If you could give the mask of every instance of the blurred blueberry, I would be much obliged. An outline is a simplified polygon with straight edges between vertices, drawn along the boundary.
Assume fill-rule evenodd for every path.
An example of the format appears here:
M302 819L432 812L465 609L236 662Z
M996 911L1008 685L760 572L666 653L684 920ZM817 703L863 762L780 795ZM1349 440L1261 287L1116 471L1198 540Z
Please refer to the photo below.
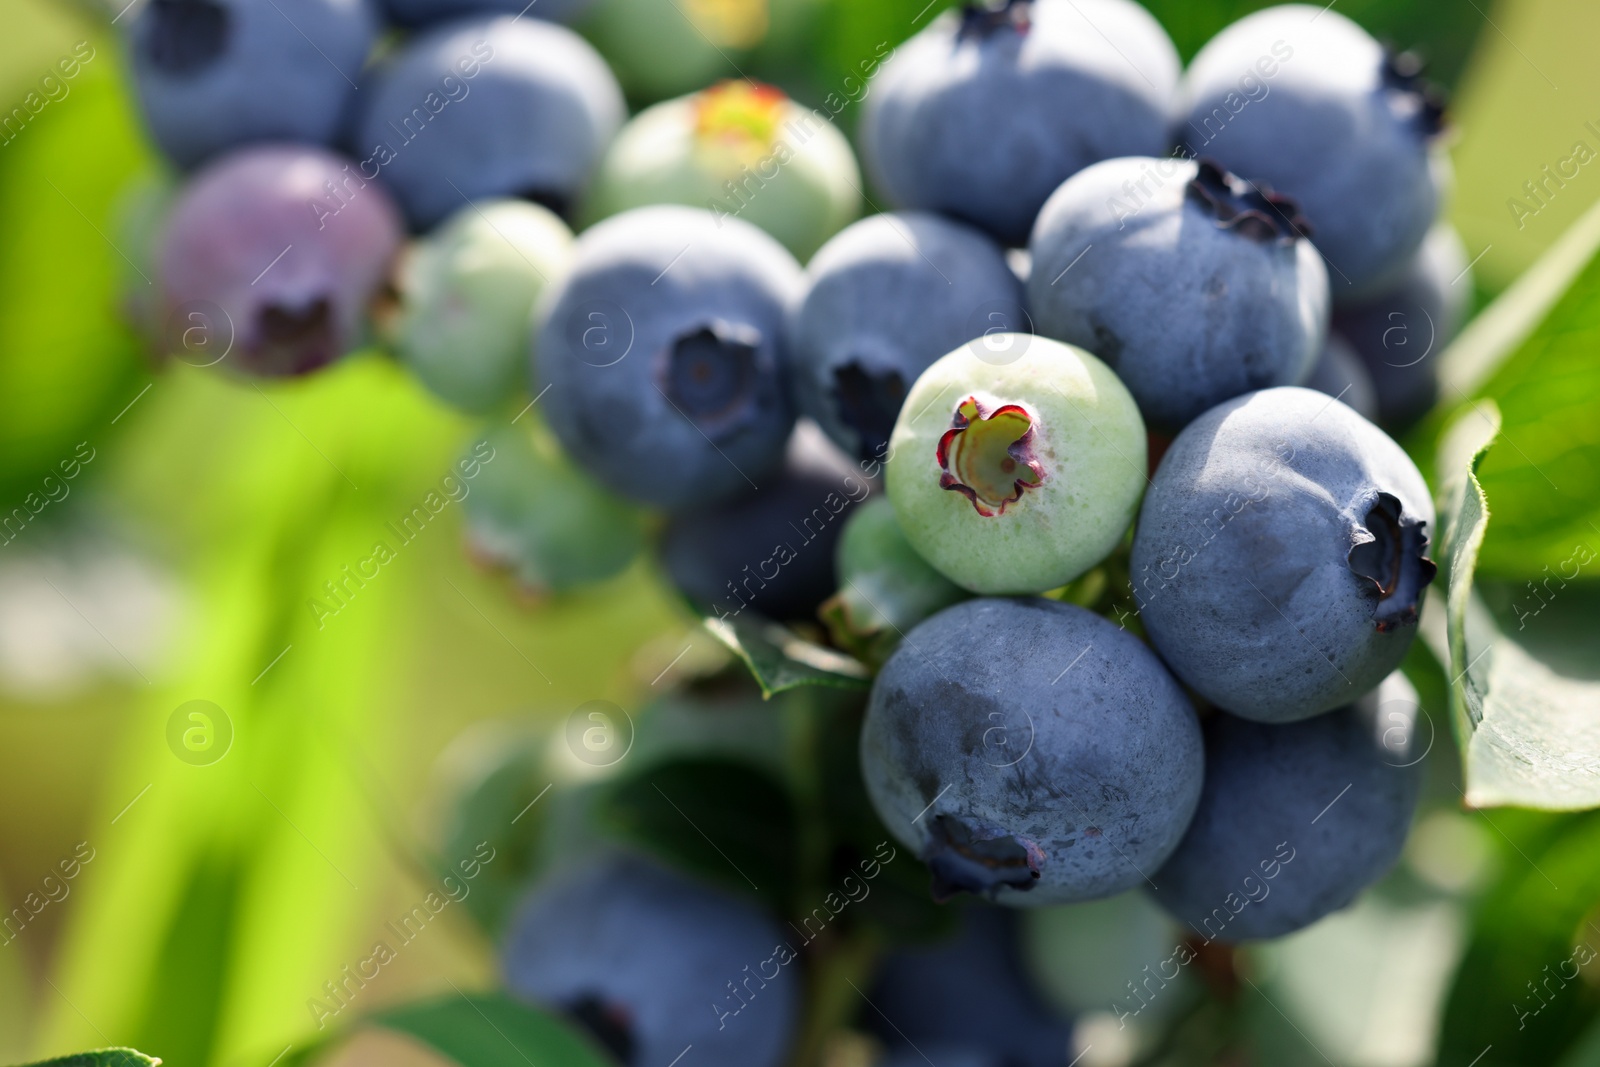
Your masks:
M1135 397L1148 425L1173 432L1215 404L1255 389L1303 382L1324 345L1328 319L1328 278L1320 255L1297 231L1294 204L1262 192L1209 163L1171 159L1129 158L1098 163L1065 182L1050 198L1036 222L1030 247L1034 262L1027 293L1037 332L1087 348L1113 368Z
M1412 56L1390 54L1350 19L1321 5L1290 4L1258 11L1225 28L1198 53L1185 74L1174 137L1187 154L1212 158L1241 177L1296 199L1310 223L1311 236L1329 264L1334 300L1339 302L1372 290L1404 267L1435 220L1449 177L1448 159L1434 149L1442 124L1442 102L1420 79L1420 66Z
M939 211L978 225L1008 245L1024 244L1041 205L1062 181L1091 164L1114 157L1159 154L1166 145L1168 116L1180 71L1176 50L1156 20L1133 0L1004 0L992 5L971 4L941 16L897 50L873 78L864 104L860 141L868 173L896 207Z
M366 165L377 169L394 189L413 227L427 228L471 200L518 195L564 214L582 192L599 159L624 118L625 106L614 76L591 46L566 27L534 19L503 16L462 20L431 28L411 39L381 63L362 92L356 145Z
M398 211L381 185L361 179L352 163L321 149L287 144L246 148L206 166L183 188L169 215L160 253L160 282L168 353L194 365L225 361L224 366L263 376L300 374L324 366L364 342L370 305L380 292L403 239Z
M1372 377L1361 359L1350 344L1336 334L1329 333L1322 353L1304 386L1339 399L1369 421L1378 421L1378 402Z
M835 589L834 552L852 509L873 490L867 478L810 423L801 423L792 439L785 468L760 487L725 502L684 512L671 519L662 534L659 554L669 578L699 611L723 617L740 615L745 611L776 620L814 621L817 608Z
M471 15L504 14L568 23L584 12L593 0L380 0L385 12L391 21L401 26L416 28Z
M901 948L886 956L869 1007L863 1010L862 1021L886 1043L894 1056L920 1050L941 1067L971 1064L975 1067L1065 1067L1072 1027L1053 1013L1032 987L1020 951L1020 916L1008 909L978 904L961 908L957 935L932 945Z
M762 488L779 467L795 416L784 383L786 356L782 333L784 309L797 297L803 280L797 263L775 240L748 223L681 206L655 206L613 216L579 236L572 273L541 299L536 345L534 389L547 420L574 460L617 493L670 510L694 508Z
M179 167L191 168L220 152L252 142L293 140L327 145L340 136L363 64L379 33L379 23L370 0L149 0L128 18L125 35L133 83L151 134L162 151Z
M469 412L484 412L519 394L525 388L533 309L540 293L563 276L571 262L574 237L565 224L544 207L519 200L497 200L462 207L427 235L410 244L394 277L398 308L388 328L396 354L435 395Z
M784 960L785 933L753 903L632 855L615 854L566 870L536 888L514 918L501 956L506 983L514 994L563 1011L588 1028L627 1067L670 1067L691 1046L700 1062L755 1067L777 1067L786 1062L797 1030L804 977L791 949Z
M1379 423L1397 434L1409 428L1434 407L1439 395L1438 358L1461 327L1472 298L1473 284L1467 254L1456 231L1444 222L1432 229L1398 282L1380 294L1334 309L1333 327L1353 348L1373 378Z
M1021 287L997 244L979 230L926 212L875 215L845 228L818 251L807 267L807 293L789 318L795 394L802 411L813 417L840 447L862 459L883 458L904 398L922 371L948 352L989 332L1030 332Z

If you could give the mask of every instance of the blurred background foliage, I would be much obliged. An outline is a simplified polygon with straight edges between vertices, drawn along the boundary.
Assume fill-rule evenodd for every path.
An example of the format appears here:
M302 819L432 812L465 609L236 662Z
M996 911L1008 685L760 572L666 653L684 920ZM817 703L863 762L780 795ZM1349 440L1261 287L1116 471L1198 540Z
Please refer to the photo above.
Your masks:
M308 607L430 490L483 430L448 412L375 353L304 382L251 385L188 367L150 367L121 321L119 306L149 282L126 204L160 174L124 92L114 36L82 8L51 0L8 0L0 50L0 104L9 109L54 62L87 40L95 53L71 86L0 148L0 508L17 506L66 460L92 453L67 492L0 549L0 900L14 908L64 861L90 854L66 889L0 951L0 1061L122 1043L158 1049L172 1067L266 1062L316 1029L306 1003L368 951L379 929L428 892L439 843L467 840L441 820L443 783L475 754L593 699L639 709L683 648L714 660L711 644L644 564L597 590L529 605L463 555L460 506L451 505L337 612L320 617ZM1264 1063L1430 1063L1443 1016L1439 1064L1600 1064L1599 972L1588 966L1568 999L1525 1025L1514 1007L1585 926L1600 936L1600 816L1462 812L1442 672L1419 642L1412 671L1440 730L1432 760L1432 800L1398 873L1352 911L1255 953L1242 1000ZM1600 69L1591 56L1600 22L1590 0L1348 0L1337 9L1400 46L1417 46L1456 93L1456 221L1487 299L1510 283L1600 197L1600 171L1584 170L1534 215L1518 220L1506 202L1580 140L1600 145ZM1506 412L1506 439L1481 472L1496 518L1479 568L1502 603L1575 542L1600 545L1600 440L1594 347L1580 330L1542 341L1481 385ZM944 0L775 0L772 39L751 41L689 77L764 76L853 122L865 61L927 23ZM465 909L454 909L360 992L353 1013L492 979L491 952ZM167 748L168 718L181 703L200 698L222 707L234 730L231 752L212 767L183 764ZM1148 0L1186 58L1225 23L1263 4L1249 0ZM1594 623L1594 567L1560 610ZM1589 278L1574 297L1600 316L1599 283ZM514 887L485 884L483 908L501 908ZM629 82L635 105L651 100L649 80ZM402 1062L390 1047L371 1062Z

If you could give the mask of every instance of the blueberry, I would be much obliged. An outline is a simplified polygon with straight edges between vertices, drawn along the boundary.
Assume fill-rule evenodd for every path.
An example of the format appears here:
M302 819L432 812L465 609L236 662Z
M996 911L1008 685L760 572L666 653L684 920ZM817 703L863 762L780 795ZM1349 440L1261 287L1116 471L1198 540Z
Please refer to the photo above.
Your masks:
M1062 1067L1067 1061L1072 1028L1044 1003L1029 982L1020 952L1020 917L1010 909L975 904L961 909L956 935L936 944L898 949L885 959L863 1021L893 1052L920 1049L941 1066L966 1062L991 1067Z
M1180 95L1177 141L1188 154L1211 157L1238 175L1296 199L1309 221L1313 238L1329 265L1335 300L1355 296L1401 268L1413 254L1436 217L1449 170L1443 153L1433 151L1442 120L1441 101L1419 80L1419 67L1411 57L1391 55L1354 22L1325 7L1293 4L1257 11L1226 28L1200 50L1188 69Z
M514 919L501 958L507 984L512 993L565 1012L584 1025L628 1067L670 1067L690 1046L704 1062L757 1067L778 1067L787 1060L798 1025L803 976L782 930L752 903L635 856L617 853L568 870L535 889Z
M425 229L471 200L507 196L529 198L563 215L578 197L626 113L621 91L605 63L581 37L564 27L540 20L502 16L451 22L420 33L382 63L362 94L357 141L364 163L393 187L412 225Z
M1377 421L1378 402L1372 378L1359 356L1344 339L1330 332L1322 352L1304 386L1338 398L1368 421Z
M579 238L573 272L542 299L536 338L535 390L549 423L574 460L619 494L673 510L685 510L758 489L779 465L795 417L783 381L786 360L782 332L784 310L797 296L803 279L797 263L776 241L748 223L681 206L659 206L625 212L593 227Z
M207 166L181 191L168 219L158 262L168 350L191 364L226 360L225 365L249 373L269 376L302 374L331 362L363 341L369 306L381 289L403 238L398 212L382 186L362 179L348 161L318 148L278 145L242 149Z
M1334 309L1333 329L1349 341L1373 378L1377 397L1378 423L1397 432L1407 429L1434 407L1439 395L1438 358L1463 323L1474 288L1467 256L1458 234L1448 224L1441 223L1432 229L1399 281L1377 295Z
M1114 157L1159 154L1165 146L1167 117L1180 71L1177 52L1155 19L1132 0L1004 0L989 6L974 4L944 15L899 48L874 77L864 104L860 142L870 176L898 207L940 211L978 225L1009 245L1024 244L1039 208L1062 181L1091 164Z
M630 98L647 101L661 100L697 90L739 68L750 70L748 54L768 40L789 47L806 36L805 22L818 5L813 0L598 0L581 27L619 75Z
M1174 850L1197 804L1204 770L1198 720L1182 691L1148 647L1116 625L1079 607L1046 599L985 599L970 600L941 612L911 631L874 683L861 739L862 770L872 802L888 829L931 867L936 899L967 890L1010 905L1041 905L1110 895L1138 884Z
M416 28L471 15L502 14L528 17L558 22L569 22L581 15L590 4L590 0L476 0L380 0L390 20L400 26Z
M904 397L919 375L940 356L989 331L1029 332L1030 325L1022 305L1022 289L998 245L977 229L924 212L876 215L853 224L830 240L807 265L807 294L789 318L797 402L841 447L863 459L883 458Z
M950 580L977 593L1038 593L1059 587L1096 565L1122 541L1146 481L1146 433L1133 398L1106 366L1090 354L1049 339L1003 333L950 352L922 373L909 393L891 439L885 482L901 528L918 553Z
M179 167L190 168L223 151L252 142L284 140L330 144L340 135L362 65L378 34L379 23L369 0L148 0L127 22L126 43L132 78L148 126L160 149Z
M391 328L396 354L428 388L443 399L469 412L483 412L510 399L524 384L533 308L540 293L567 271L572 255L573 235L563 222L543 207L516 199L464 206L431 233L413 244L400 263L395 282L400 309Z
M1434 512L1426 484L1408 456L1386 435L1341 402L1312 390L1287 387L1253 393L1219 406L1189 425L1169 448L1155 474L1140 514L1130 562L1133 591L1146 632L1173 672L1211 702L1245 718L1285 723L1339 707L1371 689L1399 665L1416 634L1418 613L1436 567L1426 556Z
M1381 876L1399 856L1417 804L1426 727L1419 733L1417 695L1401 675L1396 675L1355 704L1301 722L1266 725L1219 712L1204 724L1207 780L1195 818L1178 849L1153 877L1155 899L1202 938L1232 941L1276 937L1298 930L1351 903L1358 893Z
M467 540L470 554L481 563L508 571L521 589L534 596L563 592L611 578L626 569L643 548L646 522L638 509L602 490L569 460L534 417L524 416L514 425L501 426L485 438L493 458L483 464L465 499Z
M968 598L967 592L941 575L916 552L899 527L890 502L881 495L855 508L845 525L836 552L835 568L839 591L822 606L820 614L836 644L869 663L882 664L909 630L936 612Z
M1030 245L1034 264L1027 292L1037 331L1089 349L1112 367L1134 395L1147 422L1159 430L1175 431L1213 405L1254 389L1302 382L1323 347L1328 322L1328 280L1320 255L1295 231L1295 207L1209 165L1174 159L1129 158L1102 162L1069 179L1052 195L1038 218Z
M835 590L834 553L851 509L872 491L868 480L815 429L802 424L783 472L733 500L673 516L662 535L660 553L665 572L698 610L724 618L751 612L777 620L814 620L817 607Z
M860 209L861 176L849 143L826 116L792 101L779 89L734 79L646 109L624 126L603 160L583 214L591 220L654 203L679 203L745 219L774 235L802 261L811 256L824 241L854 219Z

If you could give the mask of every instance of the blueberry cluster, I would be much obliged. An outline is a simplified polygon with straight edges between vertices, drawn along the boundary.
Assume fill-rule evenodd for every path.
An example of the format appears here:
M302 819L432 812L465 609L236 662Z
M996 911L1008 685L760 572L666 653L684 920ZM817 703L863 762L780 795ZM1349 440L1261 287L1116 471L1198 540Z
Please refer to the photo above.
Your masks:
M902 959L881 980L950 1062L1047 1064L1066 1043L1060 1023L1010 993L1012 916L989 906L1064 905L1142 888L1205 941L1280 936L1347 904L1399 854L1417 797L1417 701L1396 673L1418 629L1436 526L1428 485L1392 438L1434 406L1435 354L1461 322L1470 285L1460 242L1438 218L1448 181L1442 105L1412 56L1391 53L1335 10L1292 4L1263 10L1224 29L1185 69L1162 27L1134 0L991 0L942 14L890 55L873 57L855 152L830 119L769 86L735 80L629 113L621 82L588 39L558 22L584 5L473 0L148 0L126 25L128 63L151 135L183 176L151 252L162 294L143 322L163 355L259 377L306 375L376 343L441 401L486 420L500 460L467 504L473 554L547 594L619 575L646 545L692 609L725 625L775 620L878 673L851 727L859 779L882 830L926 866L936 900L972 893L952 959L970 955L1009 1037L1000 1043L951 1021L967 992L927 988L927 967ZM664 1067L691 1045L717 1062L773 1067L789 1055L806 992L768 915L628 852L606 851L538 889L517 914L505 953L508 984L579 1019L625 1064ZM724 977L752 995L717 1014ZM869 188L892 208L857 220Z

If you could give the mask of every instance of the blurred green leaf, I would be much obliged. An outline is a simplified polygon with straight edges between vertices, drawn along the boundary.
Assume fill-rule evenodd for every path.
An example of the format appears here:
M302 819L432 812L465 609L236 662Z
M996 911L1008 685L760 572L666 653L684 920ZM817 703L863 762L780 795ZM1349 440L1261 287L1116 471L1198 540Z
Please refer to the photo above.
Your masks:
M1502 296L1483 312L1441 358L1440 373L1446 400L1492 396L1500 412L1502 445L1485 457L1476 474L1495 514L1495 522L1483 542L1477 566L1484 573L1503 577L1540 579L1573 563L1575 551L1600 547L1600 386L1600 260L1600 205L1596 205ZM1600 578L1600 565L1566 574L1590 580Z
M134 340L117 311L124 277L139 277L116 246L115 203L133 175L151 166L128 106L113 43L96 36L94 58L83 66L64 96L49 103L0 148L0 322L0 508L11 509L85 439L98 448L118 429L109 423L140 392L143 369ZM29 80L49 73L54 55Z
M1554 1064L1600 1020L1600 993L1588 977L1600 952L1595 908L1600 902L1600 815L1589 814L1547 821L1529 817L1507 822L1505 873L1479 905L1466 951L1447 1001L1440 1037L1438 1067L1524 1067L1534 1064Z
M727 619L706 619L704 624L707 630L743 660L767 697L800 686L814 685L841 688L865 688L870 686L870 674L863 665L848 656L805 640L783 626L763 619L738 616Z
M564 1023L546 1013L498 994L458 995L427 1003L391 1010L372 1017L372 1024L415 1037L465 1067L524 1067L528 1064L559 1064L563 1067L614 1067L613 1061Z
M1448 430L1440 450L1440 468L1447 473L1443 488L1443 561L1448 580L1445 596L1454 724L1464 755L1467 804L1480 807L1515 805L1554 810L1577 810L1600 805L1600 682L1560 674L1501 632L1473 589L1474 570L1489 522L1488 503L1476 473L1500 432L1500 417L1493 401L1483 401L1464 412Z
M662 763L615 783L601 803L602 816L630 840L673 865L691 871L740 892L757 894L785 911L791 903L799 872L799 821L793 797L773 776L748 764L718 758L685 758Z
M162 1063L161 1059L149 1056L130 1048L117 1047L97 1050L38 1062L25 1067L155 1067Z
M464 1067L525 1067L529 1064L569 1067L616 1067L615 1062L566 1023L548 1013L496 993L456 994L386 1010L363 1020L361 1025L389 1030L414 1038ZM315 1061L351 1036L351 1030L341 1030L291 1051L279 1061L280 1067L299 1067Z
M548 733L529 724L527 729L498 728L492 735L476 737L471 768L447 798L438 864L440 874L458 875L452 864L474 855L479 844L486 841L495 851L495 860L484 868L463 903L481 927L493 937L501 930L539 863L541 839L553 804L540 802L552 785L548 776L541 774Z

